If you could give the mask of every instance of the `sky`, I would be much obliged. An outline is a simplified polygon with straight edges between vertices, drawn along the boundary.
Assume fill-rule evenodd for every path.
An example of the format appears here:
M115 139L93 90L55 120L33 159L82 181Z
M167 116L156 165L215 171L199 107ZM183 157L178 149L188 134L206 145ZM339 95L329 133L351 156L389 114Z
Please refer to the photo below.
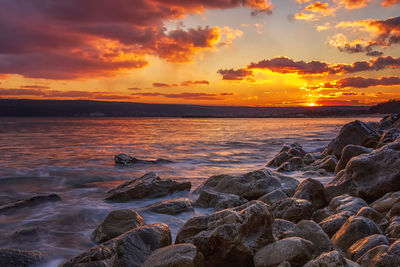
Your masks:
M0 0L0 98L43 99L88 99L93 100L214 105L271 106L369 105L393 99L400 99L400 0L185 0Z

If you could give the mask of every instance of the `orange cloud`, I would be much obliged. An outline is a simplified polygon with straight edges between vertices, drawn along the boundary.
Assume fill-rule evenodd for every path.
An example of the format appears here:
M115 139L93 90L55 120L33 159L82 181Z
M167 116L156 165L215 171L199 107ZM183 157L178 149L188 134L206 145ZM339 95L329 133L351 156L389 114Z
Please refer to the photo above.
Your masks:
M356 9L361 8L367 6L370 2L370 0L335 0L338 4L343 5L347 9Z
M400 0L383 0L381 3L382 6L386 7L396 4L400 4Z
M252 71L251 70L243 69L236 69L238 70L230 69L221 69L216 72L220 74L223 76L223 80L239 81L252 75Z

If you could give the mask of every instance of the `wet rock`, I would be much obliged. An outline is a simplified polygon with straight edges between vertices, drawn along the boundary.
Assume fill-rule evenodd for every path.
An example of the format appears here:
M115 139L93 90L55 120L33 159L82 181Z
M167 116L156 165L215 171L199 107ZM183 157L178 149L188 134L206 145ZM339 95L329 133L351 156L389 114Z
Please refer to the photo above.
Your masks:
M0 248L0 266L5 267L26 267L33 266L39 264L45 260L44 256L39 252L10 249L6 249Z
M294 237L300 237L307 240L312 242L315 248L315 252L318 255L323 252L329 251L333 249L333 245L327 234L323 230L318 224L313 221L309 220L303 220L297 224L294 228L288 231L283 234L283 238Z
M291 198L286 198L276 203L272 208L274 214L276 218L279 218L294 222L296 223L302 220L306 220L311 218L313 210L312 204L308 201L303 199Z
M347 255L351 260L355 260L356 261L362 256L369 250L377 246L381 245L385 245L389 246L389 242L387 238L383 235L376 234L374 235L368 236L355 242L347 251Z
M259 200L269 205L272 205L278 202L283 199L288 198L288 196L282 191L278 189L277 189L263 196L258 199Z
M390 218L391 218L395 216L400 216L400 202L397 203L391 208L387 214L387 217Z
M180 182L174 181L170 179L165 180L160 178L156 173L150 172L139 178L137 178L122 184L116 188L109 191L109 195L105 200L118 201L127 201L140 199L148 197L156 198L171 194L177 191L189 191L191 187L191 182Z
M11 235L11 237L14 241L19 242L36 242L40 239L41 235L48 233L46 232L48 231L44 228L40 227L26 227L28 228L23 228L16 231Z
M385 235L389 237L390 238L400 238L400 216L393 216L389 222L389 225L385 231Z
M280 219L275 219L273 225L273 234L276 239L282 239L285 232L290 231L297 225L295 223L286 220Z
M266 166L271 167L278 167L285 163L290 157L287 151L283 151L281 152L275 156L272 160L268 162Z
M385 212L390 210L396 203L400 202L400 191L396 191L398 192L391 192L386 194L371 204L372 205L370 206L379 212Z
M389 114L383 117L380 121L378 127L381 130L385 130L390 128L397 119L399 119L399 118L398 114L396 114L392 113L394 114Z
M329 208L335 213L337 213L345 211L350 213L354 215L355 214L361 209L364 207L368 207L368 205L363 199L350 196L346 194L333 198L330 203Z
M204 256L206 266L228 265L237 266L252 266L254 253L263 246L274 241L272 230L272 226L273 220L267 205L260 201L252 201L241 206L235 208L223 210L209 215L205 215L191 218L182 226L177 235L176 239L176 243L193 243Z
M337 161L336 157L332 155L328 155L322 159L319 159L315 161L306 168L306 170L313 171L325 171L329 173L333 173L336 167Z
M48 195L40 195L32 197L28 199L22 200L16 202L10 203L0 206L0 214L3 213L10 212L14 211L18 209L25 208L30 207L28 208L34 207L38 205L45 204L45 203L61 201L61 199L59 195L55 194L52 194Z
M326 200L325 201L324 186L321 182L310 178L307 178L300 183L294 195L295 198L303 199L307 200L311 202L314 209L319 209L326 206L328 204Z
M345 170L343 177L338 181L336 185L343 183L350 182L349 190L352 194L360 197L368 201L373 201L381 197L387 193L400 190L400 179L397 178L400 176L400 155L400 142L395 142L385 146L368 154L364 154L350 160Z
M319 223L319 224L326 234L330 237L334 235L347 220L352 214L348 212L339 212L341 213L334 214L326 218Z
M349 247L357 241L365 237L375 234L381 234L381 231L378 225L371 220L367 218L359 216L351 216L335 234L332 238L332 241L335 246L339 247L342 251L346 251Z
M307 262L312 259L312 255L314 251L314 245L310 241L297 237L293 237L289 238L286 238L267 245L259 250L257 252L254 257L254 266L259 267L275 266L283 262L287 261L293 266L303 266Z
M122 209L120 210L115 210L110 212L104 220L104 221L100 223L91 235L91 239L97 244L102 243L118 236L135 228L139 226L145 225L145 221L135 210L131 209Z
M288 176L283 175L268 169L263 169L236 176L222 174L224 175L216 175L211 177L197 189L196 188L195 193L201 193L201 191L209 189L218 192L237 195L250 200L258 199L260 197L277 189L290 191L294 191L298 184L297 180Z
M121 153L121 154L116 155L114 158L114 160L116 164L124 165L139 164L137 163L148 164L153 164L166 163L170 163L173 161L168 161L170 160L160 158L155 160L143 160L132 157L126 154Z
M325 208L317 210L312 214L312 220L318 223L330 216L333 215L332 211L327 207L325 207Z
M379 224L381 221L383 217L382 214L381 214L372 208L370 207L364 207L358 211L356 215L358 216L362 216L370 219L376 223Z
M400 128L392 128L394 129L390 129L386 131L385 131L380 139L377 147L379 148L389 143L393 142L398 138L400 137Z
M315 259L308 262L303 266L306 267L350 267L354 266L355 267L359 265L357 263L351 262L343 257L343 256L339 251L335 250L332 251L323 253L320 255Z
M194 202L195 207L206 208L213 208L217 210L219 210L236 207L246 203L249 202L244 198L236 195L217 192L207 189L208 190L203 190L200 194L198 199Z
M369 153L373 151L371 148L367 148L362 146L354 145L348 145L343 148L343 149L341 157L336 167L334 172L337 173L345 168L347 164L350 160L352 158L360 155Z
M304 156L303 160L306 165L310 165L311 164L315 161L319 159L321 159L321 153L319 152L311 152L309 153L308 153Z
M287 172L296 171L302 169L305 165L301 157L292 157L286 162L281 165L280 166L277 170L279 172Z
M146 211L150 211L152 212L166 214L175 215L183 212L194 211L194 209L190 200L186 198L175 198L177 199L172 199L159 202L144 207L140 210Z
M306 153L303 149L301 145L297 144L293 146L288 150L288 154L292 159L292 157L296 157L303 158L304 157Z
M361 267L378 266L378 263L382 261L382 257L388 249L390 247L386 245L379 245L369 250L360 257L357 261L358 265L359 263Z
M380 137L379 133L374 129L367 124L357 120L347 124L343 126L336 138L332 140L322 154L329 155L335 155L339 160L344 147L351 144L356 145L375 148Z
M365 253L358 261L361 266L370 266L385 267L400 266L400 240L396 240L389 248L387 245L383 245L377 246Z
M167 225L163 224L154 224L150 225L140 226L106 242L92 248L64 262L60 267L69 267L78 266L82 267L97 266L140 266L150 255L154 251L159 248L167 246L171 244L171 234Z
M143 264L141 267L199 267L204 265L203 260L203 255L197 251L197 249L194 245L186 243L187 244L180 244L172 245L155 250L150 256Z

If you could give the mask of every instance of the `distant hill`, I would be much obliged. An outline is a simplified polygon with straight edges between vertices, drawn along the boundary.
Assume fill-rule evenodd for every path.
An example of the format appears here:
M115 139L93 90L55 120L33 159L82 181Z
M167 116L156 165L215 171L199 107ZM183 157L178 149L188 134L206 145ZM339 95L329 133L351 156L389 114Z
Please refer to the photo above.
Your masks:
M0 99L0 116L24 116L47 117L100 117L104 116L109 117L314 117L337 116L345 116L360 115L368 113L368 107L340 106L318 107L257 107L235 106L216 106L173 104L153 104L122 102L93 101L85 100L30 100Z
M390 101L378 104L370 107L369 111L372 113L379 113L383 114L392 113L400 113L400 100L390 100Z

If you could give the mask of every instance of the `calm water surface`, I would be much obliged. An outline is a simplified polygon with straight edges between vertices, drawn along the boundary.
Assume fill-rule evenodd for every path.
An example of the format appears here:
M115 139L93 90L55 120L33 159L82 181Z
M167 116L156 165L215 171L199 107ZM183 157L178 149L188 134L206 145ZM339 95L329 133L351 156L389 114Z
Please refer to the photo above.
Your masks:
M174 195L161 199L145 200L116 204L104 202L105 192L125 180L140 176L149 171L155 171L163 178L171 178L181 181L191 181L193 190L211 175L225 173L243 173L260 168L280 150L282 145L297 142L303 145L306 151L312 151L324 147L344 124L357 118L280 119L209 119L149 118L101 118L97 119L71 118L0 118L0 205L9 202L39 194L57 193L61 196L62 202L44 204L34 208L22 209L14 213L0 216L0 247L43 251L50 260L44 266L56 266L64 259L72 256L94 245L90 240L90 234L96 226L112 209L125 208L137 208L161 200L180 196ZM174 236L181 225L190 217L209 212L209 210L198 210L176 216L142 213L146 223L164 222L169 225ZM166 158L174 163L158 165L137 165L129 167L114 166L113 155L123 152L142 159ZM15 232L22 229L35 229L36 233L31 239L18 237ZM360 119L364 121L378 121L373 117Z

